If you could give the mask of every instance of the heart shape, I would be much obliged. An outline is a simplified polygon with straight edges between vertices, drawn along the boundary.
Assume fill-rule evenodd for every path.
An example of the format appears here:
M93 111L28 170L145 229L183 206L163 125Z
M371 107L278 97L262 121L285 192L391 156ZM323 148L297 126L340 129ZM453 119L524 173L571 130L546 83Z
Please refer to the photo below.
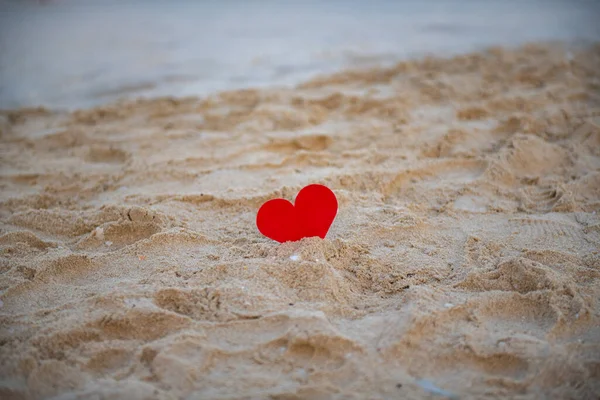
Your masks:
M337 213L338 204L335 194L325 186L317 184L312 184L303 188L298 194L294 204L285 199L273 199L268 201L261 206L257 214L256 223L259 230L263 235L281 243L288 241L296 241L306 237L318 236L324 239Z

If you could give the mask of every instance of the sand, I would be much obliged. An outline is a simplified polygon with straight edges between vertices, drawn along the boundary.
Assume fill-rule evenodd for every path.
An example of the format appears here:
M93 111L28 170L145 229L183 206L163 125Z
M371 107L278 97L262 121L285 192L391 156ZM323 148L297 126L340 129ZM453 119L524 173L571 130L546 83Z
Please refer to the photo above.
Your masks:
M0 300L0 398L5 399L486 399L598 399L600 388L600 45L531 44L515 49L497 48L447 59L433 57L400 63L388 69L354 70L317 78L297 87L217 93L206 98L163 98L128 101L68 113L36 108L1 113ZM337 194L340 209L327 238L279 244L260 235L254 221L261 203L280 196L291 200L308 183L324 183Z

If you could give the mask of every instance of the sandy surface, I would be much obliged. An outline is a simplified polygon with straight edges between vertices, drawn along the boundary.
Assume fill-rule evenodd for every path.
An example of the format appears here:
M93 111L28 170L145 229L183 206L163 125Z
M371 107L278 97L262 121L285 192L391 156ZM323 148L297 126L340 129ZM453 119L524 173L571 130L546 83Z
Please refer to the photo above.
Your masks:
M596 399L600 391L600 123L600 47L566 48L556 45L531 45L515 50L496 49L449 59L432 58L402 63L390 69L348 71L310 81L294 89L225 92L205 98L142 100L68 113L26 108L1 114L0 303L0 398L122 399L410 399L433 398ZM328 237L280 245L260 235L255 226L256 209L266 200L281 196L290 199L308 183L324 183L336 192L341 207Z

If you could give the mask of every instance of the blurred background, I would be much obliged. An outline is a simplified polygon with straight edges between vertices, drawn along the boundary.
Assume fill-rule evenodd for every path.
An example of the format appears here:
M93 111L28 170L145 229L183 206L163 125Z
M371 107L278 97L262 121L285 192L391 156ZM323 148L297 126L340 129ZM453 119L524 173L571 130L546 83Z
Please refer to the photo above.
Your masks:
M136 0L104 1L78 0L14 1L0 0L0 109L40 105L55 109L84 108L118 99L135 97L203 95L219 90L280 85L292 85L319 74L333 72L341 68L389 64L401 59L432 53L443 56L494 45L513 46L532 41L587 41L600 39L600 0L373 0L369 1L245 0L199 1Z

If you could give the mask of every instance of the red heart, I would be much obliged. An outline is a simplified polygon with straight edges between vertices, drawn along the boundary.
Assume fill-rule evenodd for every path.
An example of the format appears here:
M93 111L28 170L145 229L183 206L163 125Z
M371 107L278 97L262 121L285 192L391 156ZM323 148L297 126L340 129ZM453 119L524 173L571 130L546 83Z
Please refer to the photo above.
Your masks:
M306 237L318 236L324 239L337 213L338 205L335 194L328 188L322 185L313 184L303 188L296 197L295 204L283 199L277 199L269 200L261 206L257 214L256 224L262 234L281 243L288 241L296 241Z

